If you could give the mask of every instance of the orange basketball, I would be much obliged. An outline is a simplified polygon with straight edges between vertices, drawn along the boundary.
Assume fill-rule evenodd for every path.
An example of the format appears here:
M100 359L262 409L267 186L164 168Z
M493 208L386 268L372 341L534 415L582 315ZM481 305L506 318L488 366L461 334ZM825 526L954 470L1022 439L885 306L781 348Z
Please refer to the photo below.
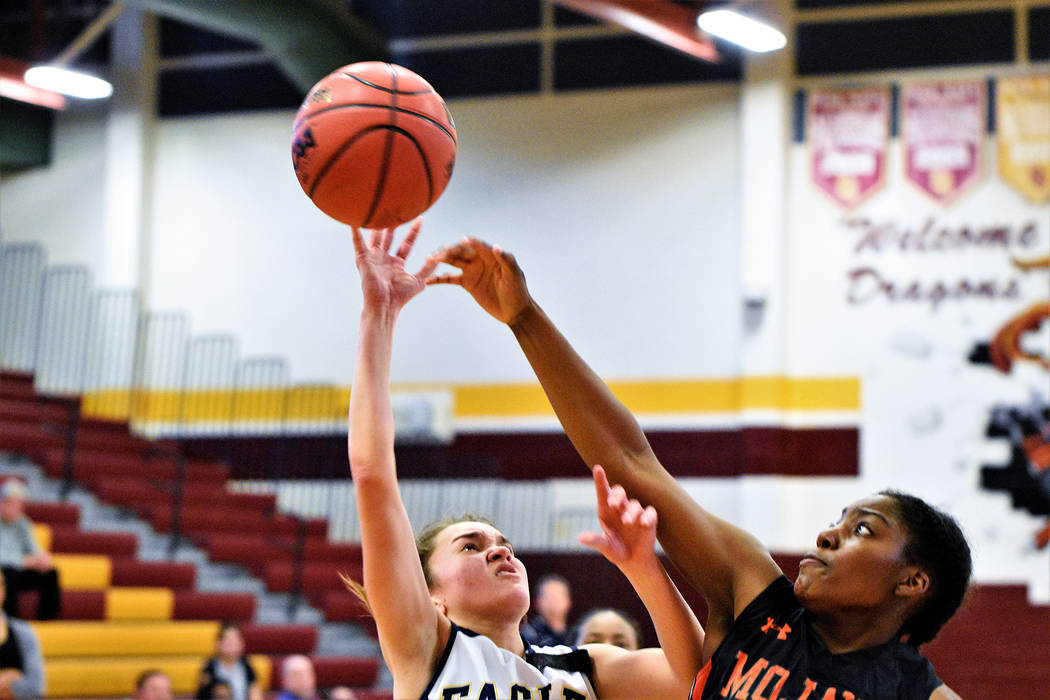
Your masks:
M451 115L441 97L426 80L402 66L381 62L362 62L343 66L322 79L310 90L297 113L293 127L292 150L293 165L300 185L316 206L331 217L346 224L370 228L392 227L410 220L429 208L445 190L454 168L458 136Z

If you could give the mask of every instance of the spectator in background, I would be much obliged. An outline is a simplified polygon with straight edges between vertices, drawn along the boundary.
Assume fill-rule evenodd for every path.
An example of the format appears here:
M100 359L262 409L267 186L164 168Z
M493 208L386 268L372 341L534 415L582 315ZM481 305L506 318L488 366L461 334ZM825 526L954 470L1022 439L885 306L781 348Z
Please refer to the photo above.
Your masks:
M45 688L44 666L38 640L32 627L24 621L9 617L6 613L0 612L0 699L5 700L13 697L18 700L43 697ZM3 584L0 580L0 596L4 596Z
M571 590L568 580L558 574L549 574L542 576L536 587L533 605L535 613L521 628L522 637L530 644L541 646L572 645L573 637L568 626L568 616L572 605Z
M225 700L234 698L230 684L222 680L216 679L205 685L200 686L196 696L196 700Z
M328 690L327 695L327 700L357 700L357 696L352 689L346 686L336 686Z
M237 627L231 624L224 624L220 629L217 641L216 655L207 660L200 676L197 698L212 696L202 694L218 680L229 686L233 700L262 700L263 694L255 671L244 654L245 646L243 635Z
M36 617L42 620L54 619L58 616L60 608L60 597L58 577L50 555L38 545L32 529L32 523L24 512L27 489L19 479L9 478L0 487L0 564L7 593L2 607L8 617L18 617L18 598L24 589L35 589L40 593Z
M594 643L604 643L609 644L633 651L641 648L641 634L639 626L633 618L623 611L613 608L594 608L585 614L578 623L574 642L576 646Z
M282 691L275 700L318 700L316 689L316 680L314 668L310 659L303 655L290 655L283 660L281 670Z
M157 669L149 669L142 672L137 679L134 700L174 700L172 681L165 671Z

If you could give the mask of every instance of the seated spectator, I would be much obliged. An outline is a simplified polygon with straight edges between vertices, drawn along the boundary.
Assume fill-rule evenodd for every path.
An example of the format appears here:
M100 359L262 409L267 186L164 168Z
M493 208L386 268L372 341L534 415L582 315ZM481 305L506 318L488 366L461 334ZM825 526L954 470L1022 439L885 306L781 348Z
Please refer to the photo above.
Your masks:
M572 640L571 630L568 625L568 617L572 604L571 592L568 580L558 574L547 574L540 578L535 590L533 605L535 613L521 628L521 635L527 643L539 646L571 645Z
M8 617L18 617L18 598L23 590L34 589L38 591L39 597L36 617L42 620L55 619L60 613L60 599L58 574L48 553L42 550L37 542L32 529L32 523L23 511L28 490L20 480L9 477L0 488L0 566L7 592L2 608Z
M233 698L233 692L230 684L222 680L215 679L199 688L196 696L196 700L224 700Z
M595 608L584 615L578 623L575 644L606 643L632 651L641 648L641 635L639 626L633 618L620 610L612 608Z
M275 700L318 700L316 688L316 680L314 668L311 660L306 655L290 655L283 660L281 670L282 691Z
M357 700L357 696L351 688L341 685L329 689L326 695L327 700Z
M7 699L39 698L43 696L45 683L43 661L37 637L32 627L24 621L12 618L0 611L0 698ZM0 582L0 596L4 595L2 582Z
M239 629L234 625L226 624L221 627L217 640L216 655L207 660L201 672L197 696L199 698L213 696L202 694L218 680L228 685L234 700L262 700L263 695L256 673L244 653L245 646L243 637Z
M174 700L172 682L166 671L157 669L148 669L140 674L136 682L134 700Z

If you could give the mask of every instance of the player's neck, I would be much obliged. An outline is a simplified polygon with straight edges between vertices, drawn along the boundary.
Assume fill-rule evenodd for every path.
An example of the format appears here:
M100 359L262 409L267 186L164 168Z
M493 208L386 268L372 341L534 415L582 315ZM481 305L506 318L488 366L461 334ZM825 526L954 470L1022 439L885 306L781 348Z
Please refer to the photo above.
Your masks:
M812 626L832 654L841 654L882 645L899 637L900 625L900 618L891 612L872 613L870 610L854 613L842 613L832 616L811 616Z
M517 622L497 622L489 620L460 621L456 620L457 624L487 637L498 646L519 656L523 656L525 648Z

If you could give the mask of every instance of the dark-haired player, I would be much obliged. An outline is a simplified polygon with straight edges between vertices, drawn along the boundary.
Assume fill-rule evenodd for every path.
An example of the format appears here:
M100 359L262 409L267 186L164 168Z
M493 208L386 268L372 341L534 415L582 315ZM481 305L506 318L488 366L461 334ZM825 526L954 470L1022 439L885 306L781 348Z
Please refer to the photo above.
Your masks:
M691 691L694 700L713 698L801 700L948 700L959 697L938 679L931 665L918 652L918 646L931 639L960 605L971 576L970 550L955 521L915 497L888 491L847 506L835 523L817 535L814 549L802 561L799 575L792 586L756 537L700 507L659 463L637 421L573 349L527 291L524 275L511 254L469 237L433 256L461 272L433 276L429 282L461 285L489 314L510 327L541 383L564 429L588 465L603 464L613 481L623 485L630 496L657 508L661 545L709 605L703 666Z

